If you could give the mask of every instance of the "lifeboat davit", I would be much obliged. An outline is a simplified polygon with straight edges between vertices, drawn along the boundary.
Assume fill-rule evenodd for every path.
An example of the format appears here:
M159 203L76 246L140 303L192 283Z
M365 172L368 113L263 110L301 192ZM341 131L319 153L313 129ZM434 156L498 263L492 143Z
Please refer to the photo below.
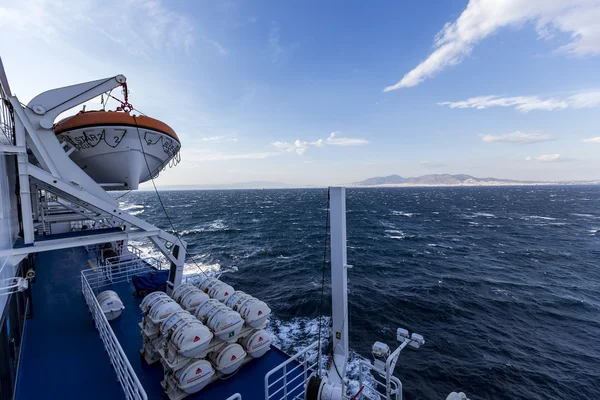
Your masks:
M60 141L69 143L76 151L70 152L70 158L92 178L106 190L136 190L140 183L150 180L172 161L176 163L179 159L180 141L174 130L166 124L156 119L145 116L134 116L126 112L114 111L84 111L55 123L54 132Z

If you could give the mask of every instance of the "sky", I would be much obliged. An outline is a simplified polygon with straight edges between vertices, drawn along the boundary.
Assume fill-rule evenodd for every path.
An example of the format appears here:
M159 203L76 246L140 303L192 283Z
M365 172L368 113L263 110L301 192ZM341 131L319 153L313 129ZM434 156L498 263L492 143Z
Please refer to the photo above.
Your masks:
M413 176L435 173L464 173L476 176L532 180L581 180L600 178L600 0L435 0L367 2L359 1L275 1L45 0L14 1L0 0L0 53L13 91L24 104L38 93L56 87L123 74L127 76L131 103L139 110L172 126L182 140L181 164L161 173L156 182L158 186L274 181L297 185L330 185L356 182L370 177L394 174Z

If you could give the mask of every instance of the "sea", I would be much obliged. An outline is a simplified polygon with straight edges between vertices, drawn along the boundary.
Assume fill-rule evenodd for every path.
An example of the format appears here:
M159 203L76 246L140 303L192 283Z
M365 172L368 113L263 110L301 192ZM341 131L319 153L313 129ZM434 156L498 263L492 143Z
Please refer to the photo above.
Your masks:
M404 349L395 370L403 385L404 399L444 399L450 391L463 391L472 399L600 399L600 186L521 186L517 187L452 187L347 189L348 263L354 266L349 272L349 322L351 357L348 368L350 391L358 391L359 361L371 359L371 345L378 340L395 347L398 326L423 335L426 342L419 350ZM132 192L119 199L124 209L162 228L174 232L187 242L189 258L184 271L189 278L201 272L222 274L222 280L268 303L273 312L269 329L277 346L291 354L318 339L320 317L323 313L322 338L329 336L330 311L330 268L326 263L325 302L321 308L323 255L326 233L327 189L266 190L160 191L160 197L166 210L167 218L155 192ZM157 254L148 243L136 242L149 254Z

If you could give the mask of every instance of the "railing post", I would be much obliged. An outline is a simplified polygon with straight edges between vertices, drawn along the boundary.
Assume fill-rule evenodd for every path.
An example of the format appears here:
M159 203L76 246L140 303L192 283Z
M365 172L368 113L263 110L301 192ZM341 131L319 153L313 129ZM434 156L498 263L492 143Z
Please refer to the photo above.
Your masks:
M362 388L363 386L363 361L360 361L359 364L359 388ZM362 392L361 392L358 399L361 400L362 400L363 396Z
M287 365L284 365L283 372L283 379L284 391L284 395L283 399L287 400Z
M304 353L303 362L303 374L304 382L307 382L307 356L308 352Z

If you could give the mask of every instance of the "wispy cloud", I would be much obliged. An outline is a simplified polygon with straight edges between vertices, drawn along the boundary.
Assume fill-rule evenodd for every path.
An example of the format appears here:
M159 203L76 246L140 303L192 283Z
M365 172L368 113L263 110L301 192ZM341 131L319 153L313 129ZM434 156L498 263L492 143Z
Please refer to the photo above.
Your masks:
M482 134L480 136L484 142L497 142L501 143L522 144L528 144L547 141L552 140L551 136L549 135L537 132L528 133L516 131L514 132L500 135Z
M269 32L268 41L269 47L271 52L272 60L275 63L279 62L283 53L283 49L280 43L280 26L276 22L272 22L271 27Z
M595 143L600 144L600 136L596 137L595 137L583 139L583 142L588 143Z
M333 132L325 139L320 139L311 142L307 141L297 140L293 142L285 142L279 141L272 143L275 148L289 152L293 152L299 155L303 155L309 147L324 147L325 145L344 146L352 146L365 145L370 142L364 139L340 137L338 136L339 132Z
M75 2L66 0L44 1L13 2L0 6L0 26L14 29L28 35L34 35L46 43L71 42L75 36L84 34L91 37L97 35L102 36L131 54L151 58L150 53L154 51L174 50L188 52L194 47L196 34L193 23L187 16L169 9L162 0L130 0L123 2L115 1L97 2L89 0L83 0ZM63 23L65 14L69 16L69 24ZM144 23L131 23L131 21L144 21Z
M206 42L213 46L218 53L224 56L229 54L229 50L224 47L218 42L205 36L202 36L202 39Z
M237 142L238 140L239 139L228 136L214 136L210 137L204 137L196 139L197 140L207 142Z
M346 138L342 138L338 137L339 132L332 132L328 138L326 139L326 143L331 145L342 146L350 146L365 145L369 143L367 140L363 139Z
M210 152L205 154L198 154L193 157L190 161L194 162L211 161L217 161L240 160L256 160L263 159L279 155L281 154L278 152L268 152L246 153L236 154L218 153L214 153Z
M502 28L527 26L525 22L532 21L536 23L536 31L539 38L548 40L553 37L553 32L561 32L569 34L571 38L570 42L556 49L556 53L577 57L600 55L600 30L597 25L600 18L600 2L593 0L572 0L568 1L552 0L470 0L466 8L456 21L446 24L440 32L435 36L434 43L435 50L416 67L404 75L399 82L384 89L386 91L415 86L432 77L446 68L460 63L480 41L492 35Z
M447 167L449 165L448 164L441 162L432 161L424 160L425 161L420 161L420 165L425 168L429 168L434 169Z
M564 161L564 159L561 159L561 155L559 154L545 154L547 155L542 155L534 157L530 156L526 156L526 161L530 161L549 162L553 162Z
M437 103L440 105L446 105L452 108L457 108L461 109L472 108L480 110L495 107L513 107L518 111L526 113L530 111L537 110L551 111L571 108L575 109L600 107L600 90L588 90L579 92L575 94L561 98L551 97L543 98L539 96L524 96L502 97L494 95L474 97L461 101L449 101Z

